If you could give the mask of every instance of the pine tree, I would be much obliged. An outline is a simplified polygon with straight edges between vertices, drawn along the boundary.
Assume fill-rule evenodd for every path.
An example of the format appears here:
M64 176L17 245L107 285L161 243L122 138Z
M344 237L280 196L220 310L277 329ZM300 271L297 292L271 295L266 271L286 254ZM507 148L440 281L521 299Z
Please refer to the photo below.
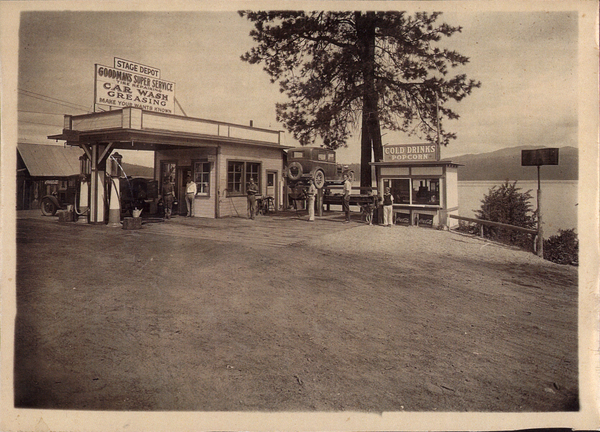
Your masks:
M241 59L252 64L262 63L272 82L278 81L282 92L288 96L289 102L276 104L276 116L302 145L314 144L319 137L326 147L335 149L346 145L349 137L361 124L361 186L371 186L371 171L372 151L375 161L383 159L381 129L417 133L428 141L446 145L457 136L440 126L437 118L458 119L459 115L448 106L449 100L460 101L481 84L461 74L449 76L449 68L466 64L470 59L454 51L435 46L441 39L461 31L460 27L436 22L441 13L419 12L413 15L403 12L300 12L296 11L260 12L243 11L239 14L254 23L254 29L249 33L257 45L243 55Z
M517 182L511 183L507 179L502 185L492 187L487 194L483 197L481 208L476 212L476 218L484 220L498 222L530 229L537 229L537 218L535 212L533 212L531 202L532 198L531 191L521 192L521 188L517 188ZM484 234L486 237L525 247L530 247L532 243L529 234L513 230L488 226L484 226Z

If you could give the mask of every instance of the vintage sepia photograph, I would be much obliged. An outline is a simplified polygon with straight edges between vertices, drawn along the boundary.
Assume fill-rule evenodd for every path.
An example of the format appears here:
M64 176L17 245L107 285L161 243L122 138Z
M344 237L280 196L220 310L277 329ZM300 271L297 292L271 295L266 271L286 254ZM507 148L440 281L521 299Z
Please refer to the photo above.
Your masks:
M10 2L0 5L2 80L2 339L2 430L510 430L540 427L598 429L598 114L597 1L558 2L269 2L195 3Z

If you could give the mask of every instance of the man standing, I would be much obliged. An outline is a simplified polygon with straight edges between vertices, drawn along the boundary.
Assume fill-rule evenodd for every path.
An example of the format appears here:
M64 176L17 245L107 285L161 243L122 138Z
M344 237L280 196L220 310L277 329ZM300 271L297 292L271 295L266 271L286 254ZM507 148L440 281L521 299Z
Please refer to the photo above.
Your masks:
M169 176L164 178L163 185L163 201L165 209L165 219L169 219L171 218L173 203L175 200L175 189L174 185Z
M192 181L191 175L187 175L186 194L187 217L193 217L194 211L193 213L195 197L197 192L197 187L196 183Z
M344 175L343 192L343 209L345 213L345 223L350 222L350 195L352 186L348 175L346 174Z
M258 187L255 183L253 178L250 178L250 181L247 186L247 199L248 217L251 219L255 219L256 209L256 196L258 193Z
M307 204L309 217L308 221L314 221L315 219L315 196L317 192L317 189L312 178L309 181L309 187L307 193Z

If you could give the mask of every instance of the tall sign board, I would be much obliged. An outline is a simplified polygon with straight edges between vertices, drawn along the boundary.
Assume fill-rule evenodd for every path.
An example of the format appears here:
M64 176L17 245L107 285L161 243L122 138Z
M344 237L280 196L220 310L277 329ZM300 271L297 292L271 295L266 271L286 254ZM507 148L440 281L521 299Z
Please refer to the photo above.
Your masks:
M383 145L383 162L405 162L409 163L413 162L434 161L440 161L439 145L428 143L426 144L391 145Z
M118 58L114 58L114 67L95 64L95 104L120 108L129 107L134 107L154 112L170 114L174 114L175 98L175 83L161 79L159 69Z
M540 171L540 166L545 165L559 165L558 157L559 153L559 148L542 148L544 149L522 150L521 166L537 166L537 178L538 182L537 197L537 221L538 227L537 244L536 242L538 256L543 257L544 238L543 237L543 223L542 200L541 180Z
M522 158L521 165L524 166L557 165L558 165L559 148L545 148L544 149L522 150Z

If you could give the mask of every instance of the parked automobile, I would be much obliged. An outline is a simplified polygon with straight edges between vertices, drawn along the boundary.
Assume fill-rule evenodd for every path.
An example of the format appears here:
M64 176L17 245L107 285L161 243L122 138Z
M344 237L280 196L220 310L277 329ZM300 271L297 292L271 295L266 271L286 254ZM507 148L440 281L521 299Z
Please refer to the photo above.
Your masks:
M323 188L328 181L342 180L344 175L348 173L353 181L354 173L347 165L343 165L336 163L336 155L334 150L316 147L298 147L287 150L287 166L285 172L289 184L293 186L300 184L307 184L308 180L312 178L315 182L315 186L319 189Z
M143 210L145 214L151 213L150 210L150 203L155 202L158 197L158 181L153 179L128 177L120 179L121 203L121 210L123 214L133 214L133 209Z
M72 203L63 203L59 198L58 193L54 192L52 194L42 197L40 204L41 211L44 216L54 216L60 208L62 210L66 209L68 204L74 204Z

